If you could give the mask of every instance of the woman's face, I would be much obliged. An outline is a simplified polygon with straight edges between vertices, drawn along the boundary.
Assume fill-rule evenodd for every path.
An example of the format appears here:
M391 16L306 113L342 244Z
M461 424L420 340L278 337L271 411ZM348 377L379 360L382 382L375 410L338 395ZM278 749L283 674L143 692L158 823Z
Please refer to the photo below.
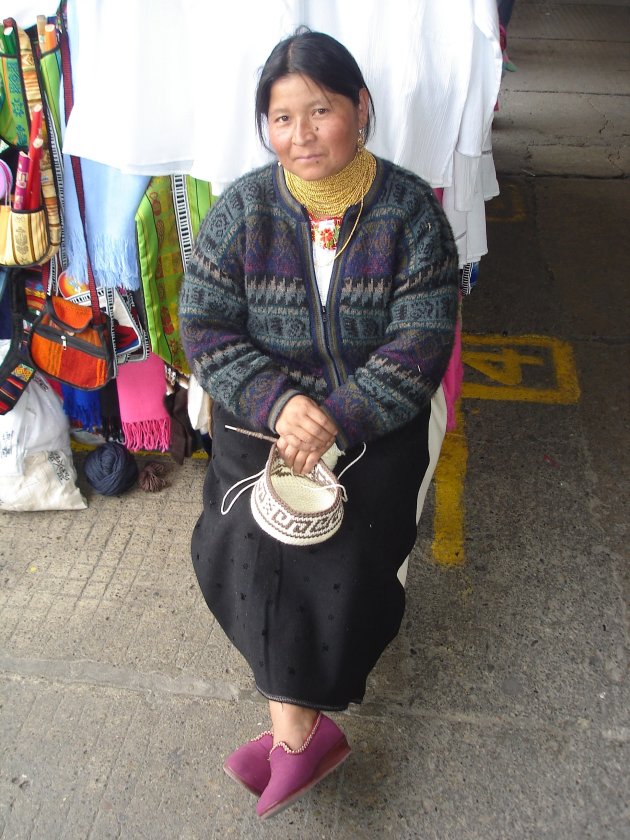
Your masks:
M366 126L368 113L368 94L366 89L360 90L358 106L347 97L322 88L309 77L293 73L281 78L272 85L269 105L268 120L269 141L279 161L285 169L305 180L316 180L338 173L353 159L356 153L359 129Z

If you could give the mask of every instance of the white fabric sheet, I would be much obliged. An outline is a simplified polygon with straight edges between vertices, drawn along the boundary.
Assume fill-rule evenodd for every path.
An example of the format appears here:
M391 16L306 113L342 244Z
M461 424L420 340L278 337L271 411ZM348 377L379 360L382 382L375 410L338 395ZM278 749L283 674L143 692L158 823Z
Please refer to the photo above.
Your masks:
M461 264L485 253L484 193L479 175L484 144L489 136L501 78L502 55L500 51L496 0L397 0L395 7L377 0L274 0L234 0L224 5L192 0L68 0L69 34L81 43L74 66L75 105L64 140L64 151L99 161L124 171L140 174L188 173L212 183L215 195L239 175L272 159L256 138L253 113L255 89L260 69L274 45L302 23L332 35L347 46L360 64L375 101L376 129L369 146L373 152L417 173L433 186L454 189L447 202L457 226L475 224L471 235L459 240ZM476 232L480 220L484 231L480 238Z

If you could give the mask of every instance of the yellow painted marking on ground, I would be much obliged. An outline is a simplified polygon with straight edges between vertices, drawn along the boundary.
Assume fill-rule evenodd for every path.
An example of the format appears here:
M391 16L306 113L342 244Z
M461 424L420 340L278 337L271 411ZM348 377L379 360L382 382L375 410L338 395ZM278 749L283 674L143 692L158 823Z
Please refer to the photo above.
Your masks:
M432 544L432 553L436 562L445 566L459 566L465 563L464 542L464 514L463 495L468 455L463 414L459 401L455 407L456 423L456 430L446 434L434 477L435 490L434 537Z
M497 335L464 335L462 341L462 356L464 364L481 374L493 384L463 381L462 398L533 402L552 404L573 404L579 401L580 391L572 349L569 344L552 337L531 335L512 337ZM434 539L432 545L433 560L442 565L452 567L463 565L465 561L464 542L464 488L468 455L463 414L459 401L456 407L456 430L446 434L434 478L435 487ZM537 375L553 383L553 387L535 387L523 383L529 368L535 368Z
M492 384L464 381L462 388L462 398L533 402L552 404L573 404L579 401L580 391L572 349L568 343L552 337L531 335L512 337L497 335L485 335L481 336L465 335L463 339L462 358L465 365L484 375ZM543 372L552 387L541 387L524 384L523 380L528 367L547 368ZM528 349L537 350L539 354L523 352Z
M500 355L495 352L484 353L477 351L466 352L465 364L476 369L490 379L505 385L519 385L522 381L522 365L535 365L540 366L544 365L544 360L536 356L520 354L512 348L506 347L501 349Z
M519 186L515 184L507 184L501 188L501 193L490 201L487 206L486 218L488 222L503 223L514 223L524 221L526 214L525 204Z

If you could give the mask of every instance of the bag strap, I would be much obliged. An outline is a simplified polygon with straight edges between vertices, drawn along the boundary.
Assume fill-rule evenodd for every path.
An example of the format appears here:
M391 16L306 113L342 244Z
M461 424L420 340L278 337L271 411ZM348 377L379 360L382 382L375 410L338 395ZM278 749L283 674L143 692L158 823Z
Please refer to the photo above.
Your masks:
M86 219L84 190L80 158L74 155L70 155L72 166L78 203L84 234L86 250L88 281L94 324L101 324L105 322L105 317L100 307L97 290L89 253ZM66 126L73 106L73 94L71 60L68 36L63 13L60 17L61 30L60 40L63 80L65 114Z
M31 363L23 348L24 340L24 318L26 314L26 304L24 283L21 276L22 269L7 269L6 283L10 287L4 292L10 294L12 321L12 329L11 342L8 351L0 365L0 416L8 413L15 406L35 372L35 368Z

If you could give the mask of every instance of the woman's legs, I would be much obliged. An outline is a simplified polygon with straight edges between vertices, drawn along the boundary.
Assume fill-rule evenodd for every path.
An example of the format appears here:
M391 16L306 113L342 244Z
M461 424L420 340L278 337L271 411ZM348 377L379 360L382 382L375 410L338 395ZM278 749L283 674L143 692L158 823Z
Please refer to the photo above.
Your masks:
M285 703L269 700L269 707L274 739L274 745L282 741L293 750L300 749L310 734L317 714L317 710Z

